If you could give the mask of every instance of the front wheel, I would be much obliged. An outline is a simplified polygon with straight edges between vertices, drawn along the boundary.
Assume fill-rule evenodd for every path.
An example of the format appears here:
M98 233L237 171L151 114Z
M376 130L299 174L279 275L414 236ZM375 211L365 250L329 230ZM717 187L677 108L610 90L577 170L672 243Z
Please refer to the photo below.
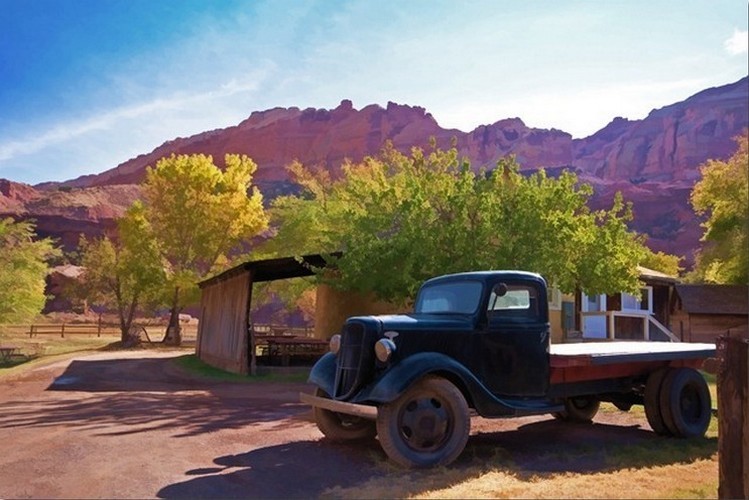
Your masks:
M313 413L316 424L325 437L332 441L340 442L371 439L375 437L377 432L375 422L371 420L349 415L339 413L317 407L313 407ZM318 388L315 395L319 397L331 398L326 392Z
M393 402L380 407L377 420L377 430L381 446L393 461L404 467L424 467L446 465L454 461L462 452L466 444L470 431L470 417L467 403L460 390L447 380L439 377L429 376L417 382Z

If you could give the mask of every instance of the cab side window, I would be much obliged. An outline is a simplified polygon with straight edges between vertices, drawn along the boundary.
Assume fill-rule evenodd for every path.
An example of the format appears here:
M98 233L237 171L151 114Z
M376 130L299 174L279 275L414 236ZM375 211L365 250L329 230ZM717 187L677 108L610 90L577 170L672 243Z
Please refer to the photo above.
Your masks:
M524 284L501 283L493 288L489 298L488 307L488 313L493 322L506 320L511 321L531 321L540 319L538 293L535 287Z

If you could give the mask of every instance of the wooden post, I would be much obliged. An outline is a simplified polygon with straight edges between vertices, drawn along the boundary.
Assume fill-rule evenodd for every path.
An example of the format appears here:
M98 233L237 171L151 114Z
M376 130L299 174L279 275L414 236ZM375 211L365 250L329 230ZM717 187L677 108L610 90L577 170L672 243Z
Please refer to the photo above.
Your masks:
M718 494L719 498L749 498L749 338L732 337L729 332L717 339L717 355L720 361L718 374L719 462L719 485Z
M64 338L65 334L64 336L65 330L65 323L62 323L61 332L61 337Z
M102 323L101 318L101 314L99 314L97 326L97 337L100 337L101 335Z

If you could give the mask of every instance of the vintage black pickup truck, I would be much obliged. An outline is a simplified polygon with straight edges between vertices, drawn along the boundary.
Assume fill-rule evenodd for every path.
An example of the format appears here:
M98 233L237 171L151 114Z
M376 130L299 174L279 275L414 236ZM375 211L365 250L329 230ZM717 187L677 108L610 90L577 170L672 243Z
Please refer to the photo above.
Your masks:
M551 345L546 284L540 275L518 271L488 271L447 275L428 280L420 287L413 314L349 317L341 334L331 337L331 352L324 355L312 369L308 380L317 387L316 394L301 394L301 401L312 405L317 425L326 437L336 441L377 438L390 459L405 467L423 467L449 464L462 453L470 432L470 408L483 417L511 417L548 413L561 420L591 421L603 400L625 411L636 405L644 405L649 426L659 434L683 437L701 436L706 432L711 416L711 402L708 387L697 368L715 353L715 345L654 342L604 342Z

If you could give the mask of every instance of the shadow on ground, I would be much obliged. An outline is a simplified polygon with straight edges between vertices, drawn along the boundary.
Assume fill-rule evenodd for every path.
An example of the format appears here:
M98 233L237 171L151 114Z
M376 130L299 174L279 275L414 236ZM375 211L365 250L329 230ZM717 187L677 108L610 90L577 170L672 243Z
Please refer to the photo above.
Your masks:
M173 431L176 437L191 436L222 429L236 429L261 424L269 428L289 428L306 424L309 407L298 402L298 393L306 388L304 384L238 384L189 379L174 369L172 358L139 358L106 360L74 361L46 390L66 394L53 398L41 398L37 400L9 401L0 404L0 429L64 426L95 431L99 435L126 435L164 429Z
M423 470L404 470L391 465L376 441L347 445L337 445L324 440L297 442L257 449L243 454L219 457L209 466L186 471L191 479L165 487L156 494L162 498L215 498L252 497L267 498L356 497L360 488L367 492L384 491L395 497L406 497L449 487L454 484L473 478L493 469L513 475L522 481L534 481L547 474L568 473L585 474L690 462L709 457L716 451L717 439L678 440L661 437L635 426L567 424L551 420L543 420L502 432L484 432L471 436L465 451L457 461L449 467Z
M193 469L185 473L190 476L196 476L184 482L173 484L161 489L156 495L161 498L313 498L319 496L328 489L336 486L351 487L375 476L383 476L386 470L376 465L383 462L385 457L376 441L348 445L334 444L323 441L302 441L256 449L247 453L217 457L209 467Z

